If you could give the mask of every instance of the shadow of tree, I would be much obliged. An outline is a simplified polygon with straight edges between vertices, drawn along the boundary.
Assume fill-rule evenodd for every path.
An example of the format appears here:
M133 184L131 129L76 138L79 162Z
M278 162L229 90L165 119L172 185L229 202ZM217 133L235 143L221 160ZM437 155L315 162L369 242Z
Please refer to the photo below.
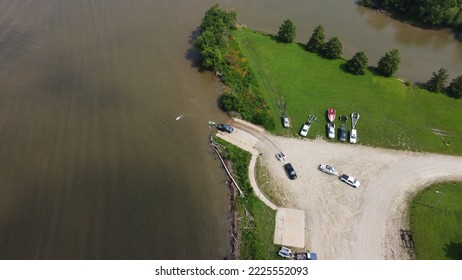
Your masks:
M306 44L298 42L299 43L296 43L301 49L307 51Z
M434 92L430 90L427 88L427 84L422 82L415 82L414 85L419 88L425 90L426 90L431 94L435 94L446 95L447 97L456 99L458 98L455 98L449 94L446 88L443 88L443 90L439 92Z
M421 82L415 82L414 84L415 86L420 88L421 89L427 89L426 84L427 83Z
M378 70L376 66L369 66L367 67L369 71L373 74L377 76L383 76Z
M190 46L187 50L185 56L185 58L191 62L191 67L196 68L197 68L199 72L204 72L208 70L206 68L202 66L202 59L199 53L194 49L193 44L194 40L200 35L201 31L199 25L196 29L191 32L188 42Z
M462 260L462 242L458 243L454 242L451 241L450 243L446 244L445 244L444 248L443 248L446 254L446 257L453 260Z
M350 74L352 73L348 72L347 67L347 62L343 62L345 63L341 63L339 66L339 69L345 73L347 73L352 75L354 74Z
M279 44L288 44L284 42L283 42L279 39L277 35L266 33L260 33L264 36L266 36L270 38L274 41Z
M453 30L453 32L454 38L460 42L462 42L462 28L458 30Z
M219 108L222 112L226 112L226 111L223 104L223 95L221 94L216 98L216 102L217 108Z

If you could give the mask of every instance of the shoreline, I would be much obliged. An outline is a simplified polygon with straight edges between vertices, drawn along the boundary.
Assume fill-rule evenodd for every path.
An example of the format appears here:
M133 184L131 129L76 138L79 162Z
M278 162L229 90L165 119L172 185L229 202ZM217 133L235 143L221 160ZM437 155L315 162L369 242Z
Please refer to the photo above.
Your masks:
M219 149L217 143L213 141L213 136L209 136L209 143L210 147L214 150L216 154L221 161L222 165L221 166L225 168L228 179L227 178L226 184L228 188L229 196L229 211L230 233L231 236L230 241L230 252L226 259L233 260L238 260L240 255L240 248L239 231L237 223L237 202L236 198L237 194L236 189L238 188L233 182L232 161L228 160L225 155L223 151Z
M231 142L224 139L218 133L215 140L220 147L219 157L223 158L221 162L222 166L226 165L228 179L226 184L230 193L229 198L230 212L230 227L231 231L230 238L231 251L229 257L231 259L276 259L275 246L273 243L273 237L268 234L274 232L274 216L275 212L261 202L258 196L256 195L249 179L249 174L253 173L253 169L248 167L253 165L255 154L251 155L251 153ZM240 188L243 193L237 193ZM240 186L235 185L236 181Z

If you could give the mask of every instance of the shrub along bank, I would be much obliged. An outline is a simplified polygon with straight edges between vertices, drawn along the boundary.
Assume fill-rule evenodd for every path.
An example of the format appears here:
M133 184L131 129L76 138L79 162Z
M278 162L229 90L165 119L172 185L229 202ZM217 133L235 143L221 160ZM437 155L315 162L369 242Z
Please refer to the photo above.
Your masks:
M221 77L226 86L227 86L222 97L222 102L223 109L233 115L239 115L244 119L263 126L268 129L274 129L273 115L271 110L263 96L252 72L250 69L246 60L242 55L232 35L237 28L236 15L234 11L227 11L220 9L218 5L215 5L206 12L201 24L201 33L194 41L194 48L201 54L203 66L214 71L217 75Z

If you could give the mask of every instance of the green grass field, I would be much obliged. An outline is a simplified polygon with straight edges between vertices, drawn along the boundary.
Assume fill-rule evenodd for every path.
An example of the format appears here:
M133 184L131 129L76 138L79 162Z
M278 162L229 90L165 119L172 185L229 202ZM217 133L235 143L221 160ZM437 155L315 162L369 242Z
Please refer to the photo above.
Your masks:
M411 228L415 245L416 259L458 260L462 260L462 233L461 229L462 223L462 183L447 183L435 184L419 193L412 201L410 215Z
M456 100L441 94L430 93L415 86L407 86L396 78L385 78L369 72L362 76L356 76L346 73L343 68L346 61L342 59L334 60L324 59L317 55L306 51L298 43L287 44L279 43L270 36L244 29L233 34L256 77L265 98L273 111L276 128L273 133L284 135L298 135L299 130L309 114L315 115L318 119L313 125L309 133L309 138L320 136L326 139L326 110L332 107L337 110L337 115L349 115L355 110L362 116L357 124L359 144L404 150L421 151L462 155L462 100ZM284 97L288 113L293 125L293 129L287 130L282 129L278 104L280 96ZM350 119L346 124L347 130L351 129ZM337 118L335 123L337 128L341 125Z

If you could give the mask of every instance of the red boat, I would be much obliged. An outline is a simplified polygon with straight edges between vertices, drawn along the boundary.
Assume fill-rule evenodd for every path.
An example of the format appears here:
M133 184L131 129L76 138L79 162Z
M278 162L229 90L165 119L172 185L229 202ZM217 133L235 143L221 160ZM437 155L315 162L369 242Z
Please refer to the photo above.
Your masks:
M334 121L336 117L336 113L335 109L331 108L327 110L327 116L330 122L333 122Z

